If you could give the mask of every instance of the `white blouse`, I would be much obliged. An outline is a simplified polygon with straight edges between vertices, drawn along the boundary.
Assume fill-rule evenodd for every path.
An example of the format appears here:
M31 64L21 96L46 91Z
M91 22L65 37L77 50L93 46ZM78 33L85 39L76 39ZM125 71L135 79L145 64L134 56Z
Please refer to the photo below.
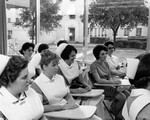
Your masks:
M46 76L42 73L41 72L40 76L37 77L34 81L39 87L46 97L51 105L63 105L67 103L67 101L63 98L70 92L68 87L65 82L63 77L60 75L56 74L51 81L47 76Z
M43 106L37 93L31 88L28 89L28 90L21 94L20 98L18 99L11 94L6 88L2 86L0 89L0 112L9 120L37 120L42 117L44 110Z

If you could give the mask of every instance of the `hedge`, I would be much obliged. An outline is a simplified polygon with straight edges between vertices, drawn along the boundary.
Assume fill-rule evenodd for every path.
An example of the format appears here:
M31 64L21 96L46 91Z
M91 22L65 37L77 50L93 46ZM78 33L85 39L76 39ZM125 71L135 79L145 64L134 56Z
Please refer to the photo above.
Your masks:
M103 44L105 42L110 40L110 38L106 37L91 37L90 39L90 43L99 43Z
M133 48L142 49L146 49L146 41L140 42L142 41L136 40L128 41L124 41L120 40L122 41L117 41L115 42L115 46L119 48Z

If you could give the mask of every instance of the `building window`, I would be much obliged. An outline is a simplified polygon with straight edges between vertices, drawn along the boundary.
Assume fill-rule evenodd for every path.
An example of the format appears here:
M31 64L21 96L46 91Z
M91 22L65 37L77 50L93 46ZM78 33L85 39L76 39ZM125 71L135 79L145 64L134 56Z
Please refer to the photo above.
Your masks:
M71 19L75 19L75 15L69 15L70 20Z
M141 36L142 30L142 28L137 28L136 31L136 36Z
M61 3L63 1L61 0L57 0L58 3Z
M100 28L98 28L98 36L100 36Z
M19 23L19 18L16 18L16 23Z
M96 38L97 34L97 28L95 28L94 31L94 35Z
M104 27L103 29L102 27L102 37L105 36L105 32L104 34L105 30Z
M11 18L8 18L8 23L11 23Z
M124 36L129 36L129 29L128 28L124 28Z
M90 37L94 36L93 35L92 32L93 34L93 30L90 29Z
M8 30L8 39L11 39L12 37L12 30Z

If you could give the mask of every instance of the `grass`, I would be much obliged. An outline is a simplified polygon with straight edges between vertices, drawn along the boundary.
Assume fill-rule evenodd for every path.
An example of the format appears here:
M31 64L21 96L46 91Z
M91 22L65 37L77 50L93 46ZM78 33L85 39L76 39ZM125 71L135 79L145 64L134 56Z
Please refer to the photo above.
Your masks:
M141 54L145 52L145 50L139 49L125 48L116 48L116 52L115 50L114 55L118 57L120 61L121 62L127 58L133 58L140 54ZM91 54L88 54L87 57L87 62L91 63L92 62L95 60L94 55L93 57L92 51L94 47L96 44L89 44L88 46L88 50L86 51L91 51ZM83 45L81 44L73 44L71 45L75 46L78 51L78 53L82 53L83 49ZM56 48L56 46L54 45L50 45L50 50L54 52L55 52ZM84 59L82 58L84 57L81 57L77 59L81 60Z

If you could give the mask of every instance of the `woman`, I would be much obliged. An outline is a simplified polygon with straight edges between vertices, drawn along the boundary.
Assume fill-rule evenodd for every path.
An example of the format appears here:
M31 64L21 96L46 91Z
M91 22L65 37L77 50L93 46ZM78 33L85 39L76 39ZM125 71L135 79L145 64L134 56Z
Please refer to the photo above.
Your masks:
M126 102L124 106L123 111L122 113L125 119L126 120L150 120L150 87L150 53L146 54L140 59L140 61L137 68L137 66L134 67L136 72L136 74L129 77L134 78L130 81L132 81L132 83L135 87L135 89L132 89L131 93Z
M56 111L60 110L71 109L77 108L79 105L75 103L75 102L71 95L68 87L66 84L64 79L61 75L57 74L59 58L56 54L48 50L43 50L41 54L41 60L40 65L43 71L40 75L40 76L37 77L32 84L32 88L34 88L39 95L43 103L44 107L44 112ZM94 118L98 118L94 116ZM54 92L51 92L52 91Z
M31 82L28 78L28 68L27 70L28 61L23 58L20 56L14 56L10 57L2 55L0 55L1 60L0 69L0 87L1 85L0 92L0 120L43 120L47 120L47 119L43 117L43 107L39 97L37 93L31 88L29 88L29 86Z
M90 90L91 90L91 86L88 85L83 79L82 75L83 71L80 68L79 64L75 60L77 52L77 50L74 46L63 43L57 48L56 52L61 58L59 62L59 71L58 73L62 75L65 79L67 83L70 87L71 93L84 93ZM77 86L77 80L79 85L80 84L82 86Z
M122 78L125 77L126 73L125 75L125 68L122 68L124 67L119 65L119 61L118 57L117 57L113 55L115 48L114 43L111 41L107 41L107 43L106 41L104 45L107 47L108 51L108 54L106 60L109 65L110 69L110 72L112 76L118 76Z
M21 50L19 51L23 56L25 59L29 61L30 60L32 55L34 51L34 44L32 43L27 42L23 44Z
M39 64L41 59L41 52L46 49L49 49L49 46L48 45L44 43L40 43L37 49L38 50L36 54L34 54L30 62L29 63L28 67L29 71L29 77L35 79L38 75L39 77L40 72L41 74L41 69Z
M87 83L82 75L83 71L81 70L79 65L75 59L76 58L77 50L74 46L63 43L58 47L57 52L62 59L60 59L59 64L59 69L58 74L62 75L65 79L66 83L70 86L70 89L71 93L85 93L91 90L91 86ZM92 105L97 106L97 110L95 114L99 117L102 117L104 112L102 107L101 104L101 95L93 98L88 98L83 101L82 100L82 104L87 105ZM80 100L79 98L76 99Z
M96 59L90 66L90 72L94 79L96 83L103 84L117 84L121 83L121 81L117 79L116 80L112 80L111 78L109 66L107 62L106 63L107 51L108 51L106 47L103 45L96 45L93 50L93 55L94 55ZM120 111L121 111L126 99L126 97L123 93L118 91L115 87L109 86L103 86L98 88L103 89L104 89L104 93L105 97L106 100L113 101L112 106L111 105L112 109L113 110L111 110L114 115L116 116L116 120L120 120L122 117Z

